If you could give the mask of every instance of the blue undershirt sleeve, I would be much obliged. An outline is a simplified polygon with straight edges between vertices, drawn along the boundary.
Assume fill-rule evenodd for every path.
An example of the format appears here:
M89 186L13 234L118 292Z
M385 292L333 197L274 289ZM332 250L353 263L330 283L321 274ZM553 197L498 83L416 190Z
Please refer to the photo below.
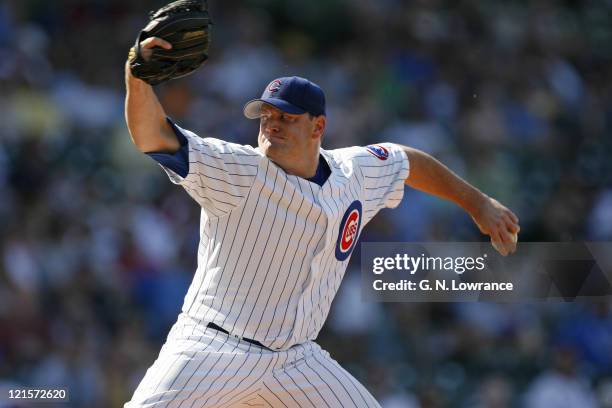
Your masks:
M147 152L146 154L165 167L171 170L183 178L187 177L189 170L189 164L188 143L187 139L183 134L180 129L176 127L176 126L170 118L166 118L173 130L180 144L180 147L178 151L174 153L154 152Z

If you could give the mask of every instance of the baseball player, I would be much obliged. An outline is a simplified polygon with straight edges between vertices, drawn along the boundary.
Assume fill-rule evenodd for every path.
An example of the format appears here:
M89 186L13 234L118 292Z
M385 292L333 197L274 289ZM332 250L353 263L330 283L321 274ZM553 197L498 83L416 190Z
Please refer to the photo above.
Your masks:
M201 138L168 119L150 85L133 76L126 64L126 120L134 144L160 164L173 183L181 185L201 207L200 234L197 269L178 318L153 365L148 370L126 407L379 407L373 395L314 341L323 325L361 231L380 209L399 205L406 185L455 202L471 215L481 231L490 236L504 256L516 250L513 235L519 232L518 219L510 210L464 181L435 159L421 151L390 143L330 150L320 148L326 125L325 97L321 88L311 81L296 76L274 79L264 90L260 98L249 101L244 108L246 118L260 120L257 147L230 143L214 138ZM144 55L154 47L170 49L171 44L153 36L139 44Z

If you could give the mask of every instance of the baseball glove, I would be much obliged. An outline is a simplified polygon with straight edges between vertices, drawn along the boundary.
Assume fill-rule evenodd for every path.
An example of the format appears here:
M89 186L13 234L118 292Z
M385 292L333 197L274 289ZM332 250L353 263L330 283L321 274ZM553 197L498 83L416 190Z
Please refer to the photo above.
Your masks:
M210 37L210 28L211 24L206 0L179 0L171 3L150 14L150 21L147 25L139 34L135 45L131 48L128 59L132 75L145 81L151 85L156 85L169 80L185 76L191 73L207 60ZM158 37L172 44L172 48L167 50L160 47L153 47L151 57L145 60L141 54L140 43L149 37Z

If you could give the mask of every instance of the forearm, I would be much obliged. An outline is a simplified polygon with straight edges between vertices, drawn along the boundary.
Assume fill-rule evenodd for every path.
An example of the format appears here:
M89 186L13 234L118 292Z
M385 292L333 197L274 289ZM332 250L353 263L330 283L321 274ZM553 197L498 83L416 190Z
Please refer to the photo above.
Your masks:
M453 202L462 208L471 215L476 214L488 197L479 190L461 178L443 164L433 157L422 151L404 146L401 146L408 156L410 169L409 176L404 183L416 189Z
M132 76L128 67L126 64L125 71L126 90L125 109L125 118L132 140L139 150L146 152L174 152L178 150L180 146L178 141L166 119L166 114L155 94L152 87L143 81Z

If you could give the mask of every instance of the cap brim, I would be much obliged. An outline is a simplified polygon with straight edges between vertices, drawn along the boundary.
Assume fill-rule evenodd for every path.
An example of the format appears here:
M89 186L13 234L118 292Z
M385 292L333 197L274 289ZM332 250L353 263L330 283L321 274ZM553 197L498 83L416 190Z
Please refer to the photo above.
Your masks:
M294 114L303 114L307 111L283 100L275 98L264 98L262 99L254 99L246 103L243 110L245 116L249 119L258 119L261 114L261 109L264 104L267 104L277 108L287 113Z

